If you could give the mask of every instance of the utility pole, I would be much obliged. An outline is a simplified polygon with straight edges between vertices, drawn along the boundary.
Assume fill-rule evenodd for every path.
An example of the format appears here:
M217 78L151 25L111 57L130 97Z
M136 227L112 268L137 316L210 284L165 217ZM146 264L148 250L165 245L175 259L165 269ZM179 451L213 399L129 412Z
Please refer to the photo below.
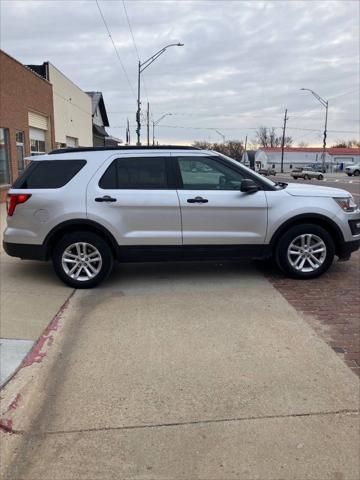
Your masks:
M141 122L140 118L141 110L140 91L140 81L141 67L141 63L139 59L138 66L138 87L137 106L136 118L137 126L136 130L137 138L137 146L141 145L140 136L141 126Z
M150 129L149 120L150 122L149 117L149 102L147 102L147 144L149 147L150 143Z
M326 156L326 145L327 133L327 129L328 109L328 101L327 99L325 105L326 110L325 121L324 133L323 142L322 163L322 172L325 173L326 171L326 166L325 162Z
M287 116L287 110L286 108L284 118L283 133L282 138L282 142L281 149L282 147L281 156L281 173L283 173L283 169L284 153L285 140L286 126L287 120L289 119Z

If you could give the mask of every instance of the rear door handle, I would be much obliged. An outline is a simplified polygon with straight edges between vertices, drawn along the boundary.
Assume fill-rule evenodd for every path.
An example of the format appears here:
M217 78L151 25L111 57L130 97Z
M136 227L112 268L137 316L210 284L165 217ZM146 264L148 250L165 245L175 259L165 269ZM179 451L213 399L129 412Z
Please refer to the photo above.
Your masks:
M208 203L208 199L204 199L203 197L197 196L198 197L187 199L188 204L189 203Z
M100 197L95 198L95 201L98 202L115 202L118 200L115 198L111 197L107 195L106 196Z

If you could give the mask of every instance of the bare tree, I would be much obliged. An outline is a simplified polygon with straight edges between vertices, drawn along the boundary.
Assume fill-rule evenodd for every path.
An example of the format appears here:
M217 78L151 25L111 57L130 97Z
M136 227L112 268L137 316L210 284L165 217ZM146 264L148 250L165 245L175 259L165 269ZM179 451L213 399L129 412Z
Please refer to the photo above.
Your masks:
M244 149L243 142L236 140L229 140L225 144L221 143L214 143L212 144L208 142L204 141L194 141L193 146L203 149L213 150L228 156L238 161L241 161Z
M282 143L282 136L276 136L276 129L273 127L270 128L262 126L256 131L256 138L252 141L261 147L269 147L273 148L276 147L280 147ZM286 147L290 147L293 143L293 138L290 136L285 136L285 143L284 143Z
M360 142L354 139L352 140L347 140L349 141L343 140L338 140L337 143L332 146L332 148L360 148Z
M308 143L307 143L303 141L302 141L298 143L298 147L303 148L304 148L308 147Z

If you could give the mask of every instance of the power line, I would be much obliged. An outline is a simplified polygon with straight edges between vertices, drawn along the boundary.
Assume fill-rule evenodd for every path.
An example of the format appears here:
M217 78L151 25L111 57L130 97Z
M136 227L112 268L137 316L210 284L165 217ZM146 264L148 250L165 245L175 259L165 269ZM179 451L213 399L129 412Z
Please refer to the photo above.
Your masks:
M136 54L139 61L141 63L140 56L137 46L133 32L130 21L125 2L125 0L122 0L123 6L129 29L132 39ZM149 101L144 75L143 77L143 81L145 93L147 100L148 104L149 102Z
M105 27L108 33L108 35L111 41L117 57L121 66L128 83L128 84L135 99L136 99L135 91L134 90L124 65L122 61L114 41L109 28L103 14L99 4L97 0L95 0L101 17Z

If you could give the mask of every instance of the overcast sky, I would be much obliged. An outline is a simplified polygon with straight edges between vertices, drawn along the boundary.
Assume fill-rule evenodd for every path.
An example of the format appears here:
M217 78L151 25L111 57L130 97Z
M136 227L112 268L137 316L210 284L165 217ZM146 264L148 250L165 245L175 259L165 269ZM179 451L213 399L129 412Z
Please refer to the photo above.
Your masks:
M304 141L311 145L321 145L325 110L309 92L299 91L301 87L310 88L329 101L329 145L337 139L359 138L359 3L355 1L211 1L194 0L152 1L125 0L125 4L139 55L142 62L166 44L182 41L185 47L170 47L144 74L141 105L145 108L148 96L153 118L157 119L167 112L172 112L157 126L157 136L160 142L186 143L195 140L221 141L221 136L212 129L217 129L228 139L253 139L258 125L281 127L285 108L289 110L288 133L298 142ZM99 4L109 28L126 72L126 77L104 25L95 0L34 0L18 1L1 0L1 48L24 64L51 62L83 90L102 90L110 122L110 133L124 139L127 116L132 127L132 141L135 141L135 122L137 78L137 55L121 0L99 0ZM144 126L141 134L144 141L146 133Z

